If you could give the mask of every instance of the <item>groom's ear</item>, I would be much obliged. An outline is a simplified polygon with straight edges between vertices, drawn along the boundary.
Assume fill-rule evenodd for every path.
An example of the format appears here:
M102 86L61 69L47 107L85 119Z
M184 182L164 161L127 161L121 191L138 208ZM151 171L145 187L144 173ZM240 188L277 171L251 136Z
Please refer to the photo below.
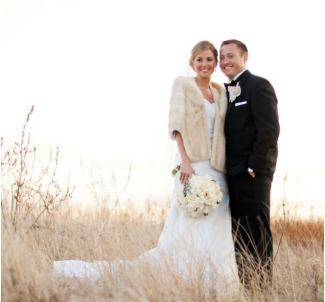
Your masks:
M243 53L244 63L246 63L248 59L248 52L245 52L244 55Z

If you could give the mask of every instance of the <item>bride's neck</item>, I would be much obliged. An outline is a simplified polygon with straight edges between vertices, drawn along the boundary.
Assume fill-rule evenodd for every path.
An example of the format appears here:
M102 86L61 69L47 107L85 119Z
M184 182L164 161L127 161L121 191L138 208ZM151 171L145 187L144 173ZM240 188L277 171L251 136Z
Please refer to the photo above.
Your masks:
M211 78L203 78L195 77L195 80L198 86L206 89L209 89L210 79Z

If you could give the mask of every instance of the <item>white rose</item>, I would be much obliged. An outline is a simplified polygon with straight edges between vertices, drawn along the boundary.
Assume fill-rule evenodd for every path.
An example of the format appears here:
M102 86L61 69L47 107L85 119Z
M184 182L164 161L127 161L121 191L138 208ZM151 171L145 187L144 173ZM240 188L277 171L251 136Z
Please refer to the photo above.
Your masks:
M239 96L240 96L241 92L241 87L239 85L239 81L236 86L228 86L228 90L230 98L229 98L231 103L232 102Z

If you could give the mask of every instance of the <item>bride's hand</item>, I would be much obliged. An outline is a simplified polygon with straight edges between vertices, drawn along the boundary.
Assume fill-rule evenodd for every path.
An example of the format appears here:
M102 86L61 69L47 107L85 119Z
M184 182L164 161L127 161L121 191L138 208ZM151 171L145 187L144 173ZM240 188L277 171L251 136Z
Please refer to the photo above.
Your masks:
M182 185L185 186L186 182L187 179L191 178L194 173L195 176L195 171L192 167L189 160L183 160L181 166L180 174L180 178L179 178Z

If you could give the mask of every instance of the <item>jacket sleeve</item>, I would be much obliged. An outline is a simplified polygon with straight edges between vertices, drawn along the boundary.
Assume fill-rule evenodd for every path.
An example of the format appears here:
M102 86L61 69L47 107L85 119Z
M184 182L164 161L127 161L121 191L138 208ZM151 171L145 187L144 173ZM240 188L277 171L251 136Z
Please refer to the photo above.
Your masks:
M252 94L251 103L251 107L257 131L257 137L247 163L248 167L257 172L264 173L271 158L277 150L277 142L280 130L277 106L277 99L272 85L266 79L261 79L257 84Z
M174 81L171 94L170 101L169 116L168 133L172 140L175 140L175 131L183 133L185 126L185 116L186 112L185 105L185 98L184 85L181 77L177 77Z

